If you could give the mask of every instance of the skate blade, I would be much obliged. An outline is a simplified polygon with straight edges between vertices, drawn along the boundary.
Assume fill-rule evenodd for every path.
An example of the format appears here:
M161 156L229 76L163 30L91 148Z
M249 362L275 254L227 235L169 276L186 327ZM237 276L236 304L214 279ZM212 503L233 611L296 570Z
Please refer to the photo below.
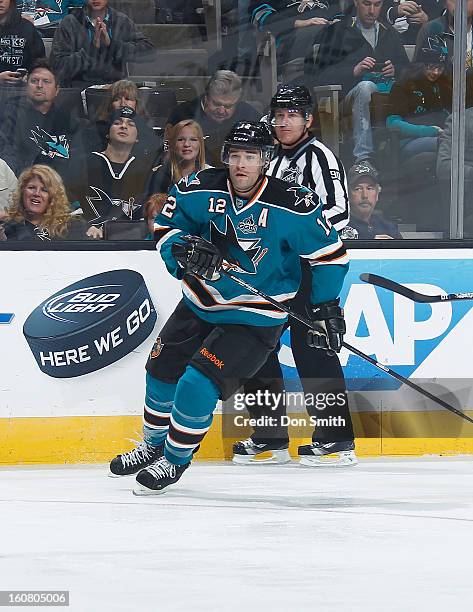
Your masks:
M138 496L145 496L160 495L162 494L167 490L165 489L154 490L137 483L133 489L132 491L133 495Z
M110 471L109 471L107 475L111 478L122 478L132 476L136 476L136 472L133 474L115 474Z
M286 449L269 451L255 455L234 455L232 459L233 463L241 465L268 464L286 464L290 462L291 458L288 450Z
M354 451L341 451L336 455L304 456L306 455L301 456L300 459L299 465L310 467L348 467L358 465L358 460Z

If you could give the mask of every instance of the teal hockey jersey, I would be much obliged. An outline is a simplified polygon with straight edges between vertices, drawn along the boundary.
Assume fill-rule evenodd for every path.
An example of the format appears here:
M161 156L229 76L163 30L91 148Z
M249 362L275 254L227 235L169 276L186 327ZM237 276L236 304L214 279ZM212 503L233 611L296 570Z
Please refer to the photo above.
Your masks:
M251 264L243 269L233 267L232 272L274 299L283 302L294 297L300 285L301 275L299 256L310 261L313 276L311 300L314 304L334 299L339 295L348 266L348 255L336 231L324 216L323 207L316 193L302 186L265 176L260 187L251 200L243 200L234 193L226 169L207 169L191 175L172 187L162 211L155 219L154 234L158 249L169 272L177 278L182 278L182 289L185 302L200 318L215 324L227 323L263 326L280 325L288 316L260 297L246 293L244 289L225 275L212 282L183 274L171 252L173 242L183 242L183 236L189 234L203 237L209 241L216 232L224 234L229 241L236 240L245 251Z

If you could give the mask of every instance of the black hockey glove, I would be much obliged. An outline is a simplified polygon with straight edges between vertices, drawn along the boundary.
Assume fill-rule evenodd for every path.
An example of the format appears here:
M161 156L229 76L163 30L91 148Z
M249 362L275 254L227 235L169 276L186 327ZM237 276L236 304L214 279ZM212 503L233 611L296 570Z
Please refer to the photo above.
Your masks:
M208 281L214 281L221 277L219 273L222 266L223 258L217 248L210 242L198 236L187 235L182 238L187 242L183 243L174 243L171 250L172 254L175 258L180 266L187 274L191 274Z
M329 355L340 352L346 328L343 309L339 305L339 299L308 306L308 314L312 322L312 329L308 330L307 341L309 347L325 349Z

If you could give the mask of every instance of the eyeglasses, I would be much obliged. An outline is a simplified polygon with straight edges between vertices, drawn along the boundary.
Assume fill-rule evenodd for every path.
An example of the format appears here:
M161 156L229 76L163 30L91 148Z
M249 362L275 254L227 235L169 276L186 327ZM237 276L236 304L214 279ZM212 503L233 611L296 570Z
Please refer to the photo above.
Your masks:
M215 108L222 108L226 110L231 110L235 108L238 103L238 101L232 102L234 103L224 103L220 100L215 100L212 96L208 95L205 98L206 102L211 106Z
M436 71L443 72L445 68L443 65L439 64L426 64L425 66L426 70L432 71Z

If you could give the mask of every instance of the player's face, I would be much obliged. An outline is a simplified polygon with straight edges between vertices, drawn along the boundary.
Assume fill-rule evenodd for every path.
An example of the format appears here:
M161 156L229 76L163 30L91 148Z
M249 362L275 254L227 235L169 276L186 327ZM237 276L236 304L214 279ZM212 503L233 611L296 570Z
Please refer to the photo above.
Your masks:
M306 121L304 113L291 109L276 109L274 112L274 118L272 122L277 139L283 146L292 146L305 137L307 128L310 127L311 122L311 115L308 121Z
M178 159L185 161L193 161L198 157L200 149L200 145L197 131L192 126L187 126L182 128L177 138L175 149Z
M120 117L114 121L110 128L109 135L110 142L122 144L134 144L137 140L138 135L135 122L131 119L124 117Z
M357 16L359 20L364 26L368 28L372 27L379 17L383 4L382 0L354 0L354 3L357 10Z
M48 208L50 196L48 191L41 179L35 176L29 180L25 186L23 192L23 206L29 219L39 219L45 214Z
M370 180L363 180L350 187L349 191L350 199L349 197L351 210L354 216L366 221L369 219L377 203L379 194L379 186L374 183Z
M207 94L204 99L204 112L216 122L220 123L231 118L234 113L239 100L240 95L215 95Z
M44 68L38 68L29 75L26 88L27 97L35 104L52 103L58 94L59 89L56 83L54 75L48 70Z
M251 149L247 150L234 149L230 149L228 162L229 168L230 179L234 189L237 194L246 194L254 188L257 183L259 178L263 173L263 163L260 150Z
M124 107L128 107L136 110L137 103L136 99L129 98L125 95L120 95L115 97L112 101L112 109L119 109Z

